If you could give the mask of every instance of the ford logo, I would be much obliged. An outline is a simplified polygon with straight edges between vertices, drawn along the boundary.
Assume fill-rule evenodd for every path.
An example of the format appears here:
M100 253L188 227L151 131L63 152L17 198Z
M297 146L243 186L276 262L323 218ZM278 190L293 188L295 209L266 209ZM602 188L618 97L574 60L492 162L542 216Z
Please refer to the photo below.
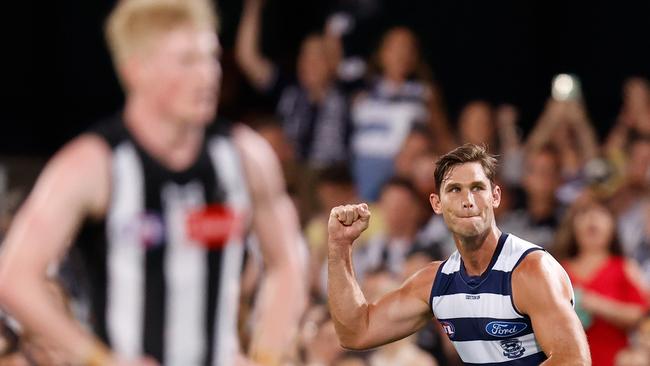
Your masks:
M503 338L513 336L521 332L527 328L527 323L518 322L492 321L486 325L485 329L487 333L493 336Z

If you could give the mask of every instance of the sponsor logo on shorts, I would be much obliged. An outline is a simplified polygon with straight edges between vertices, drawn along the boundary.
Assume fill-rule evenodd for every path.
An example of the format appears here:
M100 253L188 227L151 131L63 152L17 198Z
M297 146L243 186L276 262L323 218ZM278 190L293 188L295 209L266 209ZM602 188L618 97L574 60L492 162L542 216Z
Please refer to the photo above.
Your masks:
M480 299L480 295L475 295L467 294L466 297L467 300L478 300Z

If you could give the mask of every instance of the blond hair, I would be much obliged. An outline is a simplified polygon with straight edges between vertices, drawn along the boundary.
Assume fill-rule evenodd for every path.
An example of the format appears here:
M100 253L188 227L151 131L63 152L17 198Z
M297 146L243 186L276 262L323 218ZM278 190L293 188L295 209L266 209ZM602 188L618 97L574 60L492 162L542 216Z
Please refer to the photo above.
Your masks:
M187 25L201 29L208 29L217 31L218 19L210 0L120 0L107 19L105 27L105 33L112 58L116 67L133 54L147 49L155 39L163 33L170 31L179 26Z

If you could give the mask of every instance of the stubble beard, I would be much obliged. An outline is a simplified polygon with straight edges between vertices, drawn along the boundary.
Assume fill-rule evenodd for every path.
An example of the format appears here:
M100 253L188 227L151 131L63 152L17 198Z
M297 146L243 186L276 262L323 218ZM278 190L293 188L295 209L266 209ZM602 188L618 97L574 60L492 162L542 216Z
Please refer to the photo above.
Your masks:
M480 228L474 228L467 230L460 230L453 233L456 240L463 248L469 251L474 251L479 249L482 245L489 233L490 229L489 224L484 227Z

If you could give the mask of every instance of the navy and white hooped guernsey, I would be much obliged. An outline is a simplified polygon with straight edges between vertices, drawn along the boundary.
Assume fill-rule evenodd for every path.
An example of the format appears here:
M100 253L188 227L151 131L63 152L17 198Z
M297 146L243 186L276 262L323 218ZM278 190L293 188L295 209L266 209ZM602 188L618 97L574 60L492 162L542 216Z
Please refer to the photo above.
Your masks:
M490 365L509 366L538 365L547 358L535 338L530 318L516 310L512 298L511 273L530 252L544 249L511 234L502 233L499 239L497 247L487 270L480 276L468 276L461 257L457 250L439 267L430 296L430 305L435 316L454 345L460 357L465 365Z

